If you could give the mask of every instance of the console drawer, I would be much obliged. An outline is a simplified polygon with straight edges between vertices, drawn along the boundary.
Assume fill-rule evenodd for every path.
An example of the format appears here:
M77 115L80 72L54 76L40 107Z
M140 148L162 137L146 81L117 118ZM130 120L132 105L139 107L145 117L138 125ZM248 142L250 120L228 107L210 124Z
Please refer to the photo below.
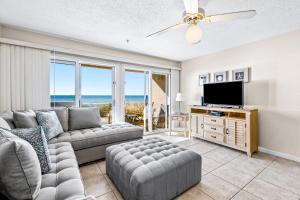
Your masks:
M204 123L207 124L215 125L220 126L224 126L224 119L219 117L217 117L205 116L204 119Z
M204 137L209 140L214 141L220 142L224 142L224 134L214 133L215 132L204 131Z
M221 134L224 134L224 127L220 126L217 126L205 124L204 126L204 130L207 131L213 132Z

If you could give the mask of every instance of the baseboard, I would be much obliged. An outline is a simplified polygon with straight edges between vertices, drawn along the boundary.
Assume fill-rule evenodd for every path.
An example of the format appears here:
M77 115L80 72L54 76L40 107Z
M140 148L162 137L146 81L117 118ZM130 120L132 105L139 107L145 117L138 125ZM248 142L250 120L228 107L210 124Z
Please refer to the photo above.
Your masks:
M295 156L293 155L280 152L272 150L262 147L258 147L258 151L265 153L266 153L279 157L284 158L286 159L295 161L300 163L300 157Z

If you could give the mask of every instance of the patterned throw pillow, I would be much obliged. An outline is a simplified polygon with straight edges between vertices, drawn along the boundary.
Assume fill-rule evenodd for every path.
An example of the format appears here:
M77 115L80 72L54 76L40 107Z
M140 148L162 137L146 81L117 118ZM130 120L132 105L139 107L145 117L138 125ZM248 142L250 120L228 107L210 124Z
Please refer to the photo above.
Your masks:
M51 165L50 156L49 152L46 138L42 127L35 127L37 128L21 129L17 129L11 130L12 133L25 140L30 143L36 152L37 155L40 163L42 173L46 173L51 170Z
M63 129L55 112L56 111L50 111L48 112L38 112L36 115L37 120L39 124L39 125L43 127L44 131L47 141L53 138L62 133L63 133Z

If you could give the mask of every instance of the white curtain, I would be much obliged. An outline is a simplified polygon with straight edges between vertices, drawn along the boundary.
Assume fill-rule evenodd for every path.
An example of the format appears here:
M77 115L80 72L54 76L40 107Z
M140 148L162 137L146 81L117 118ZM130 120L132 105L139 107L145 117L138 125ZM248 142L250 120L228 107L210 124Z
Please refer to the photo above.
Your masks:
M0 44L0 112L12 110L37 109L42 109L49 108L50 104L49 94L50 88L49 82L50 76L50 51L30 48L6 44Z

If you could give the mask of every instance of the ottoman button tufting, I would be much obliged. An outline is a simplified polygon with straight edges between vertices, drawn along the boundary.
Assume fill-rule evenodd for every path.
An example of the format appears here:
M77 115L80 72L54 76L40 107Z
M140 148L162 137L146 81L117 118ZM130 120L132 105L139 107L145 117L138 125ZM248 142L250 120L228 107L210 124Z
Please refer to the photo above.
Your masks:
M126 200L165 200L172 199L196 184L201 180L201 169L202 163L200 155L196 153L166 141L159 138L148 138L133 142L122 144L112 146L106 149L106 166L107 174L114 183L124 198ZM119 151L116 155L114 150L123 145L124 146L123 151Z

